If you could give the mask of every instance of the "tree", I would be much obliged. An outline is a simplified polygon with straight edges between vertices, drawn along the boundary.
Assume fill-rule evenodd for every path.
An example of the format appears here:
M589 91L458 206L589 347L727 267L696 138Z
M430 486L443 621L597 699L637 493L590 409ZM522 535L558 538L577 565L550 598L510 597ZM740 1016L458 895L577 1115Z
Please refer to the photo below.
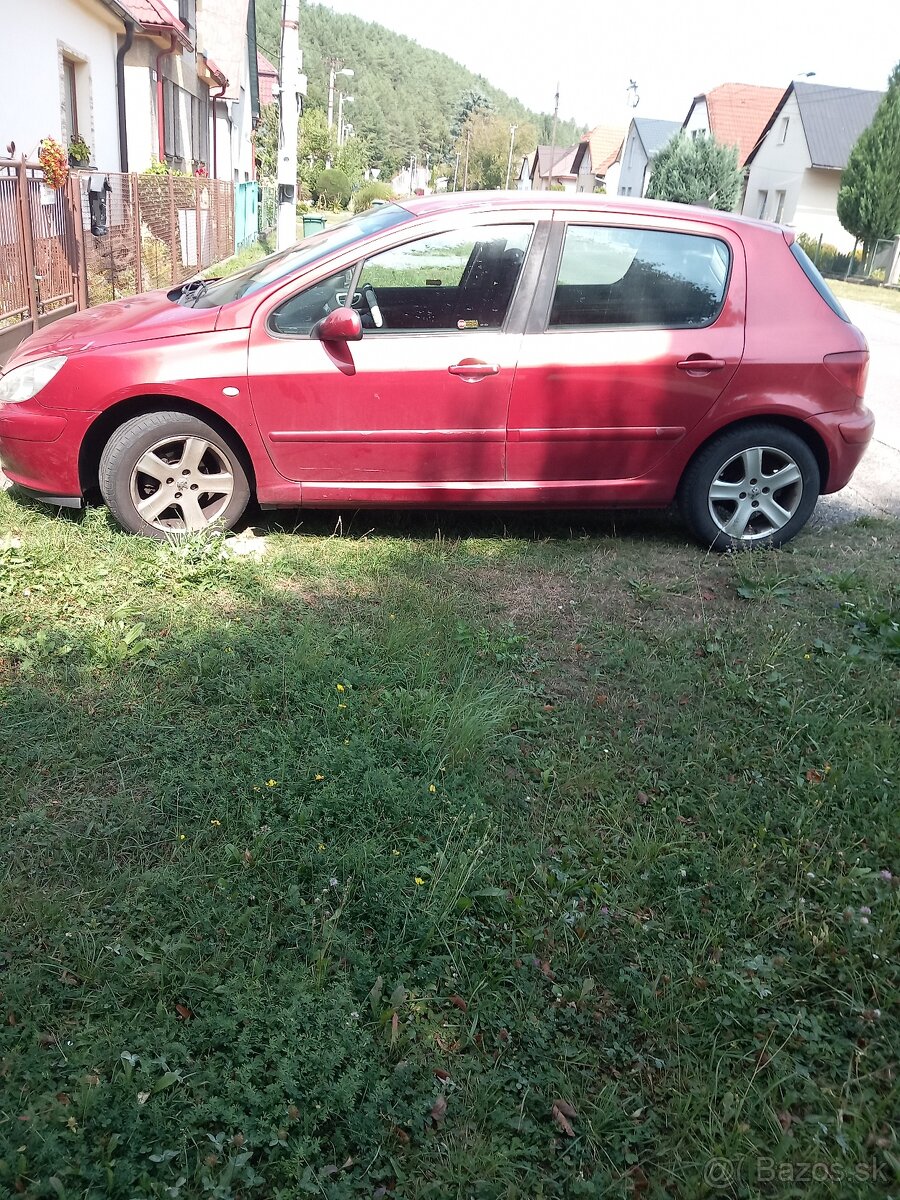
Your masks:
M319 172L313 188L313 192L318 203L324 207L339 209L345 209L349 203L351 192L350 183L345 173L335 168L327 168Z
M504 188L509 160L510 124L505 118L483 110L474 110L469 116L462 129L454 150L461 155L457 188L462 189L464 181L469 191ZM516 129L512 163L514 177L524 155L534 149L536 144L536 133L533 125L523 124ZM468 176L466 181L465 166L468 147Z
M712 136L691 139L682 132L666 144L654 158L647 198L673 201L688 204L699 204L726 211L733 210L740 195L742 175L738 168L736 148L719 144Z
M457 138L461 135L470 119L474 114L483 113L491 113L495 111L495 107L491 99L479 88L475 87L468 89L459 100L451 129L451 136Z
M845 229L864 244L866 255L873 251L878 239L891 239L900 233L900 62L890 76L887 90L870 125L863 131L853 148L842 176L837 202L837 215Z

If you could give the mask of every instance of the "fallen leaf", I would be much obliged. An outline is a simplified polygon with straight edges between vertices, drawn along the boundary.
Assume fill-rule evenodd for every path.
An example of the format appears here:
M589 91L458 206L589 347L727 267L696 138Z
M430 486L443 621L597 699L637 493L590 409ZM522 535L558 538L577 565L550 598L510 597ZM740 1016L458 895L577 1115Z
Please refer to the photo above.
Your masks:
M633 1195L639 1198L645 1196L649 1190L649 1181L645 1172L640 1166L634 1166L629 1173L631 1177L633 1186Z
M435 1123L439 1127L442 1125L447 1113L448 1103L445 1094L440 1094L432 1107L430 1114Z
M61 972L60 981L68 986L78 986L80 982L78 978L70 972L66 970Z
M603 693L595 694L593 702L594 706L601 707L606 705L608 701L608 695Z
M452 1005L464 1012L468 1011L468 1005L467 1001L457 994L449 995L449 1000Z
M567 1118L574 1118L577 1116L577 1112L573 1106L567 1101L560 1099L555 1099L554 1104Z
M392 1127L392 1133L402 1145L407 1146L410 1144L410 1136L405 1130L396 1125Z
M7 1015L7 1024L13 1027L17 1025L18 1021L15 1013L10 1010Z
M779 1123L783 1131L788 1132L790 1129L794 1119L792 1114L786 1110L778 1112L777 1116Z
M138 1102L141 1106L145 1105L150 1097L151 1092L147 1091L142 1091L137 1094L137 1098Z
M574 1129L569 1120L567 1114L560 1106L560 1102L556 1101L552 1106L551 1111L552 1119L560 1130L568 1137L572 1138L576 1137ZM565 1107L575 1115L574 1111L568 1104Z
M825 777L823 773L815 769L811 769L806 772L806 780L811 784L817 784L822 783Z
M649 796L643 791L639 791L636 797L637 801L640 805L645 806L650 802Z
M98 1086L101 1081L98 1074L93 1072L85 1075L84 1080L88 1086Z
M185 1021L189 1020L195 1015L189 1007L178 1002L175 1006L175 1010L179 1018Z
M56 1093L56 1098L58 1102L64 1106L68 1106L70 1102L70 1098L68 1094L64 1092Z
M434 1074L436 1078L443 1082L447 1081L451 1078L449 1072L443 1069L439 1068L434 1070Z
M455 1041L449 1042L439 1034L435 1034L435 1040L440 1049L445 1053L449 1054L456 1053L460 1048L460 1041Z

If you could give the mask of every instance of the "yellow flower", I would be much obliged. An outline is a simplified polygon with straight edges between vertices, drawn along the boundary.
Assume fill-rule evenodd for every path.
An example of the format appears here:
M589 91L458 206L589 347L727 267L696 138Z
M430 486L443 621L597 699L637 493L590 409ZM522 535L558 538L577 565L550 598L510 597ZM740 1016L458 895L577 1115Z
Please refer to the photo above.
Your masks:
M179 841L183 841L186 840L186 836L184 833L180 833L182 834L179 834Z
M429 792L432 794L436 794L436 787L433 783L429 785Z
M347 707L346 703L341 703L337 706L339 710L343 710L347 708Z
M422 877L416 876L414 881L417 886L424 885L425 881Z
M401 852L397 849L393 849L392 851L392 855L395 856L399 856Z
M324 843L319 843L317 847L318 852L323 852L326 848Z
M339 682L336 686L336 690L340 693L344 693L345 689L344 685L340 683Z
M270 778L270 779L266 781L266 786L269 788L274 788L278 786L278 781Z
M804 659L807 660L807 661L811 659L811 655L808 653L804 655Z
M322 774L316 774L315 777L315 781L323 781L324 779L324 775Z
M219 827L222 825L221 824L220 820L216 819L212 819L210 824L214 827Z
M348 738L346 739L345 739L343 744L345 745L349 745L350 743L350 739Z

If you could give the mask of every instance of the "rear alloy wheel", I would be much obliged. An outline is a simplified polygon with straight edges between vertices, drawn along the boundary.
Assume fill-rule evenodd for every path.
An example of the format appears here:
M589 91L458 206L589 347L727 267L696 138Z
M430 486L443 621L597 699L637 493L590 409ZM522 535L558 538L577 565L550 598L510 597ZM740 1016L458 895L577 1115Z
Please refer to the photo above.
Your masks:
M233 527L244 511L251 495L248 479L236 448L221 434L194 416L173 412L155 412L136 417L115 430L101 456L99 482L103 497L117 521L128 531L163 540L171 536Z
M705 447L690 465L682 481L679 498L684 518L696 539L717 550L782 545L798 533L811 515L820 491L820 473L816 459L806 442L792 431L773 425L754 424L728 431Z

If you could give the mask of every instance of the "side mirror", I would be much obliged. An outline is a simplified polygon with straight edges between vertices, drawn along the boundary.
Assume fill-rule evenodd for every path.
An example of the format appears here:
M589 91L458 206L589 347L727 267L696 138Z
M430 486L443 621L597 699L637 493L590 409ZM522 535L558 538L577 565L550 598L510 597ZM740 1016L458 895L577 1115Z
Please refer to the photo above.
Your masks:
M313 337L324 342L346 342L362 340L363 330L360 316L354 309L347 307L340 307L332 311L314 326L312 333Z

